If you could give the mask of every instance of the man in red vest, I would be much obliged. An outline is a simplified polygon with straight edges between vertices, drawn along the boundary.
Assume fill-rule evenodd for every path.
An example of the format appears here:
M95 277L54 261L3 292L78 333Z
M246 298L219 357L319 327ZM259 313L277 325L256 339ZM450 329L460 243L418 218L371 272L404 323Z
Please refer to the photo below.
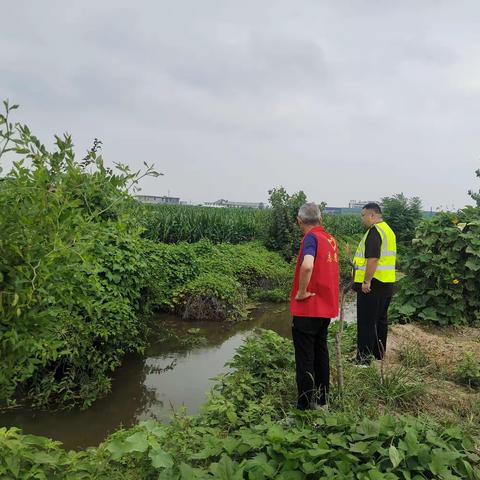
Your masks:
M299 227L304 235L298 255L290 300L291 312L293 317L292 336L295 350L296 370L296 379L298 391L297 408L304 410L326 405L329 386L329 358L327 342L327 333L330 319L338 315L339 303L339 264L337 243L334 237L327 233L322 226L321 212L315 203L306 203L299 210L297 220Z

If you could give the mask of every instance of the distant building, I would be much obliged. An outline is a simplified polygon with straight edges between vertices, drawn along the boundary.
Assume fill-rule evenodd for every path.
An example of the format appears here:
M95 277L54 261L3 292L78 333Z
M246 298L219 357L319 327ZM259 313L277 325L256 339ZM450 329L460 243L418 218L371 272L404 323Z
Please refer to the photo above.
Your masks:
M381 206L382 205L381 202L374 200L367 200L369 201L363 200L358 201L354 200L351 200L350 199L348 208L351 209L360 209L360 210L368 203L376 203Z
M161 196L139 195L134 196L138 201L142 203L155 204L176 204L176 205L180 204L180 198L177 197Z
M347 209L340 207L330 207L326 206L323 210L324 213L335 214L342 214L342 211Z
M323 212L327 214L341 215L344 214L360 214L361 211L364 205L372 201L361 201L357 202L352 200L349 203L349 207L332 207L328 206L324 207ZM423 217L428 218L432 217L436 214L431 210L429 211L422 211ZM378 202L373 203L378 203L381 207L384 205Z
M265 204L261 202L257 203L253 202L234 202L223 199L220 199L214 202L205 202L204 206L220 208L244 208L261 209L265 208Z

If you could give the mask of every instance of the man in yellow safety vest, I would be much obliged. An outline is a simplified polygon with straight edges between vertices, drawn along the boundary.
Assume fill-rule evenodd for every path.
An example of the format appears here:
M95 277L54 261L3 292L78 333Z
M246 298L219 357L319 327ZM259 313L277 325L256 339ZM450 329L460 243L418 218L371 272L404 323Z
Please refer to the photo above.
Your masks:
M357 353L355 361L356 365L368 365L372 357L376 359L383 359L386 349L388 325L387 311L392 297L395 280L396 248L396 237L394 232L383 219L380 206L375 203L368 203L363 208L361 213L362 221L368 229L359 244L354 257L355 272L354 283L357 294Z

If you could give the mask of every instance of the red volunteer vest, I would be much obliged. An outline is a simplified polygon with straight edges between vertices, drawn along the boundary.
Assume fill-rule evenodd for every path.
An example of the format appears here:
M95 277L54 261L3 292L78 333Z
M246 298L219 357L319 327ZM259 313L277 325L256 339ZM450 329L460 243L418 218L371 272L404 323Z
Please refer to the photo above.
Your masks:
M297 260L290 300L290 308L292 316L332 318L338 316L339 306L339 268L338 247L335 238L326 232L322 227L319 226L312 229L307 233L315 235L317 242L317 248L312 275L307 288L308 292L314 293L316 295L300 301L295 300L295 296L298 290L300 270L302 260L301 256L304 238L302 240Z

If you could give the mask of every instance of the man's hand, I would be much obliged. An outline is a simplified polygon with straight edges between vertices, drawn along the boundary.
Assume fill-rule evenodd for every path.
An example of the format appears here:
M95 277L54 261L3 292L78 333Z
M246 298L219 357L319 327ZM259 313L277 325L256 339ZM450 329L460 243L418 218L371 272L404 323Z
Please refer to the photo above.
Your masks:
M366 294L371 292L371 281L366 282L365 280L362 284L362 291L365 295Z
M295 300L300 301L304 300L313 296L315 296L315 293L307 292L309 291L302 292L298 291L295 297Z

